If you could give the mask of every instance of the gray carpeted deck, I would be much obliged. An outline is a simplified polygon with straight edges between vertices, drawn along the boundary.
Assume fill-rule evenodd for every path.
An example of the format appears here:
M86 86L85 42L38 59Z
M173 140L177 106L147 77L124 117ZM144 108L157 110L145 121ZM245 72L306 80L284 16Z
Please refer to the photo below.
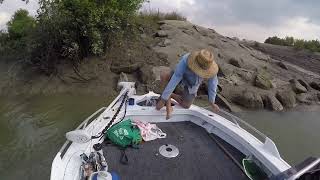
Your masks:
M169 180L173 179L194 180L214 180L218 179L225 180L234 180L248 179L242 172L225 154L212 139L204 129L190 122L171 123L158 123L157 125L167 134L167 138L163 139L159 139L152 141L143 143L139 149L128 148L126 151L129 159L129 165L124 165L119 162L121 152L117 147L110 145L105 146L103 150L106 156L109 167L109 171L114 171L119 175L121 180ZM159 147L165 144L172 144L179 148L180 154L175 158L168 159L160 155L158 151ZM245 156L237 150L225 142L223 140L223 146L240 161Z

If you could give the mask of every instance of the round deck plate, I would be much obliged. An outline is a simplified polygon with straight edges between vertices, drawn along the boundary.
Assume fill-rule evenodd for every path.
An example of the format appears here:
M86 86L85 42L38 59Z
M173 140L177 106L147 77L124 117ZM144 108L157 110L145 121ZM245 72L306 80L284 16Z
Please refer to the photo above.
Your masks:
M173 158L178 156L179 154L179 149L173 145L169 144L165 144L167 145L162 145L159 149L159 153L163 156L169 158Z

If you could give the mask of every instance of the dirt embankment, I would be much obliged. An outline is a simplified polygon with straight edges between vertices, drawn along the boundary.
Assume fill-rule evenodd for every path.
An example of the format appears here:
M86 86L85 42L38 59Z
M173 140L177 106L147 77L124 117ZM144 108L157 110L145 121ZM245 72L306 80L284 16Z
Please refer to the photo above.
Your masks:
M151 26L141 25L138 29L138 35L125 37L108 49L106 57L100 58L89 58L80 65L79 71L75 71L69 66L63 65L59 70L59 74L51 77L28 74L18 65L6 65L2 72L11 72L2 74L3 82L0 86L0 94L43 93L47 94L63 92L72 93L89 93L106 96L116 94L116 84L121 73L125 73L130 80L137 82L139 94L152 90L159 93L159 81L156 76L164 65L173 68L184 53L203 48L207 48L213 52L220 69L219 74L219 95L216 101L231 110L248 109L268 109L278 111L292 108L299 104L308 105L319 105L320 97L320 88L318 55L307 52L302 52L295 54L281 47L270 47L261 43L257 49L254 45L221 35L212 29L202 27L183 21L160 21L158 25ZM200 100L206 100L206 85L204 84L200 89L198 96ZM305 63L307 57L312 60Z
M317 73L319 76L320 72L320 53L315 53L311 52L308 50L298 50L292 47L290 47L275 45L260 43L256 44L252 43L248 43L251 47L261 51L269 55L274 59L287 62L300 67L306 70Z

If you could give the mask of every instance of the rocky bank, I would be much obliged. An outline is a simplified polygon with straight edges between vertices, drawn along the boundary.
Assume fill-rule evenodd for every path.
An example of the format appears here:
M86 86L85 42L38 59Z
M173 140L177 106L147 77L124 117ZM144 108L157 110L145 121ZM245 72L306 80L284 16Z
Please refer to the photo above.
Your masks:
M85 93L100 94L105 96L116 94L116 84L120 76L127 76L128 80L137 81L138 93L143 93L151 90L159 93L159 83L158 74L165 65L174 68L182 55L191 51L206 48L212 51L219 66L219 94L216 102L232 111L237 111L245 109L267 109L275 111L281 111L295 107L300 104L306 106L320 106L320 54L303 51L303 52L281 47L246 41L241 41L236 38L226 37L217 33L214 29L206 28L183 21L166 20L159 23L156 29L141 25L138 38L134 40L127 39L122 43L109 49L107 55L103 58L91 58L87 60L79 67L79 71L75 71L70 67L63 67L57 76L47 77L31 74L25 74L22 67L10 63L2 66L2 82L0 86L1 95L27 93L31 94L42 93L48 94L53 93ZM198 99L206 99L206 82L199 90Z

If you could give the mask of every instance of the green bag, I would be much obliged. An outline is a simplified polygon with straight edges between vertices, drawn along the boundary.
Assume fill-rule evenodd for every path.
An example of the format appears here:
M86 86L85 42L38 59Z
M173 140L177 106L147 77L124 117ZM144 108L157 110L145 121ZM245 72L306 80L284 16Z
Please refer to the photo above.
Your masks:
M131 145L137 145L142 141L142 137L141 136L140 131L137 127L133 126L131 120L129 119L127 120L125 120L113 126L107 130L106 137L113 143L124 148Z

